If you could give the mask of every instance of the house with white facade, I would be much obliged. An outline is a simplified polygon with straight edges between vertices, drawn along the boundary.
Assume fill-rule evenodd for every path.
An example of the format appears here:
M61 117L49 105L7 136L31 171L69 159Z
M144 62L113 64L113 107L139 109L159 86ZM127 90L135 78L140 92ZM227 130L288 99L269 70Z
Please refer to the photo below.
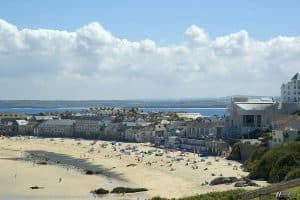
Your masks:
M281 102L300 102L300 74L298 73L296 73L292 78L291 80L287 82L282 84L281 87Z
M251 99L247 97L233 97L229 109L230 113L229 120L226 125L231 128L229 128L229 133L237 135L244 136L252 132L252 131L266 129L270 128L272 120L272 116L277 112L278 108L278 103L273 100L269 98Z
M292 78L290 81L286 82L281 85L281 97L280 112L283 114L291 114L295 112L300 111L300 74L298 73L296 73Z
M94 137L98 134L99 134L101 129L104 125L105 124L100 121L96 120L89 120L79 119L81 120L76 120L74 128L74 133L79 136L90 137Z
M212 120L208 118L198 118L200 119L189 122L186 123L186 127L184 129L182 137L197 139L204 139L210 136L212 137L216 136L217 130L217 123Z
M34 129L34 134L37 136L41 136L60 137L68 137L73 136L75 120L66 119L63 119L59 120L49 120L45 121L40 124L35 128Z
M149 127L145 127L141 128L133 127L128 129L124 131L124 139L128 141L141 142L153 142L155 137L155 131L153 127L151 126Z

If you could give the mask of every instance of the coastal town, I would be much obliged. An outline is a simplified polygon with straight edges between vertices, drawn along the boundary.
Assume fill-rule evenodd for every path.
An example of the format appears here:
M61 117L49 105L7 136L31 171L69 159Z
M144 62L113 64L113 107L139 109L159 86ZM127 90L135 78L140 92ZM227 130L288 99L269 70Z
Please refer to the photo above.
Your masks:
M262 133L267 132L272 132L273 139L268 142L270 146L291 140L297 139L300 128L299 118L295 113L300 110L300 74L296 73L289 82L281 85L281 96L280 100L268 98L261 98L257 99L245 97L232 97L228 110L228 115L220 116L203 116L199 113L152 112L144 112L136 108L95 107L76 112L69 111L58 113L41 113L33 115L28 115L24 113L0 113L0 134L7 136L22 136L27 135L41 137L58 137L81 138L95 140L121 141L130 142L146 143L148 142L156 146L161 146L172 149L178 149L191 152L204 154L221 155L225 156L229 154L231 142L239 140L249 143L260 143Z
M295 0L279 1L266 0L238 1L176 1L172 0L156 1L138 1L90 0L84 1L62 0L1 0L0 8L0 200L213 200L300 200L300 2Z
M47 113L42 113L31 115L23 113L0 113L1 148L0 153L3 169L0 176L8 180L7 187L0 191L9 196L9 192L27 194L29 189L20 183L19 187L23 187L24 191L16 191L14 186L15 182L10 182L12 175L17 181L21 177L28 179L24 172L31 173L46 170L38 166L49 165L54 167L58 165L64 167L57 169L47 168L47 173L56 178L55 183L43 182L39 174L34 180L42 186L31 186L37 188L55 188L57 195L65 195L65 188L72 187L71 183L66 180L72 179L69 171L75 170L80 172L79 176L90 174L99 177L87 176L81 177L84 187L77 191L80 198L88 191L101 186L105 189L114 191L116 186L129 187L134 186L143 192L125 195L124 199L148 199L155 196L172 197L178 197L243 187L253 189L268 185L266 181L254 181L246 178L250 173L245 171L242 162L249 160L260 144L270 150L281 144L292 141L299 141L300 137L300 74L296 73L288 82L282 84L280 100L269 98L249 98L244 96L232 97L228 110L228 115L220 116L204 116L199 113L153 112L145 112L135 108L95 107L76 112L72 111ZM14 159L32 162L33 166L23 163L18 163L23 166L18 171L10 170L15 166ZM118 195L111 194L101 198L114 199L120 199ZM162 188L160 184L168 185L172 183L173 187ZM239 154L234 155L238 143ZM43 189L45 195L49 195L49 191ZM5 162L3 158L10 160ZM37 194L44 196L42 192ZM64 170L59 172L54 170Z

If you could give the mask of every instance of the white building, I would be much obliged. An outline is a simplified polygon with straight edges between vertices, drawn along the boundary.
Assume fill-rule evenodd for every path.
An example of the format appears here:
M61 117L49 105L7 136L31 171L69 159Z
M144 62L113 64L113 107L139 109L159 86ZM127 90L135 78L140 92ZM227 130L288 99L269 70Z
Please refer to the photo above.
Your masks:
M281 87L281 100L283 103L290 102L300 102L300 74L298 73L296 73L289 82L283 83Z
M271 119L273 115L277 112L278 104L271 99L267 98L255 99L251 99L244 97L234 97L231 102L229 110L230 110L229 125L233 134L239 134L244 135L253 131L256 130L267 128L271 126Z
M35 135L39 136L43 136L60 137L66 137L71 136L73 135L75 120L65 119L61 119L63 120L48 120L43 122L37 126L34 130Z
M216 136L217 130L217 123L208 118L203 118L191 122L187 122L186 125L186 127L184 128L182 137L190 138L195 139L203 139L210 136Z
M141 128L130 128L124 131L124 139L129 141L140 142L153 142L155 137L155 132L153 127L145 127Z
M77 134L79 136L95 136L100 133L101 127L105 124L100 121L94 120L76 120L75 126L74 129L75 134Z
M275 146L284 142L284 134L282 130L273 130L271 134L273 134L270 136L272 136L270 140L268 142L268 146L271 148Z
M62 119L58 116L50 115L43 116L37 115L39 116L34 116L35 120L37 121L41 121L54 120L58 120Z

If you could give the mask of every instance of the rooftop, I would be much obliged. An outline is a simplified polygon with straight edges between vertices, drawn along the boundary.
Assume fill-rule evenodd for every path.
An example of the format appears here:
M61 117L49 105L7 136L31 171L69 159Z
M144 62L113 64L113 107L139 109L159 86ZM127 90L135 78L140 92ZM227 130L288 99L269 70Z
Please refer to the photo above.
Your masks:
M300 74L298 73L296 73L292 78L291 80L300 80Z
M41 124L46 125L61 125L70 126L74 124L75 122L75 120L65 119L59 120L55 120L49 119L51 120L48 120Z

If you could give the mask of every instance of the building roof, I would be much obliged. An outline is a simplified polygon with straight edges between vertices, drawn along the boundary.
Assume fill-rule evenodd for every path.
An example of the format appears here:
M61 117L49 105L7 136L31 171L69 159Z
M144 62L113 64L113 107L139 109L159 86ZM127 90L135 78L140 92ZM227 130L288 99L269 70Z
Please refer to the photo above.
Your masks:
M48 120L42 123L44 125L56 125L54 126L59 125L70 126L74 124L75 122L75 120L66 119L56 120L50 120L52 119Z
M292 78L291 80L300 80L300 74L298 73L296 73Z
M241 143L246 144L253 144L251 145L256 144L261 144L261 141L257 139L241 139Z
M175 114L180 118L195 119L199 118L200 117L204 117L199 113L182 113L179 112Z
M39 121L48 120L58 119L60 117L56 116L49 115L45 116L34 116L35 120Z
M267 98L261 98L259 99L249 99L246 101L238 102L234 102L237 106L238 107L243 110L259 110L257 111L265 110L270 107L274 105L276 102L273 101L273 99Z
M16 123L20 126L29 124L28 123L28 121L24 120L16 120Z
M237 106L243 110L256 110L260 111L265 110L274 105L274 103L238 103Z

